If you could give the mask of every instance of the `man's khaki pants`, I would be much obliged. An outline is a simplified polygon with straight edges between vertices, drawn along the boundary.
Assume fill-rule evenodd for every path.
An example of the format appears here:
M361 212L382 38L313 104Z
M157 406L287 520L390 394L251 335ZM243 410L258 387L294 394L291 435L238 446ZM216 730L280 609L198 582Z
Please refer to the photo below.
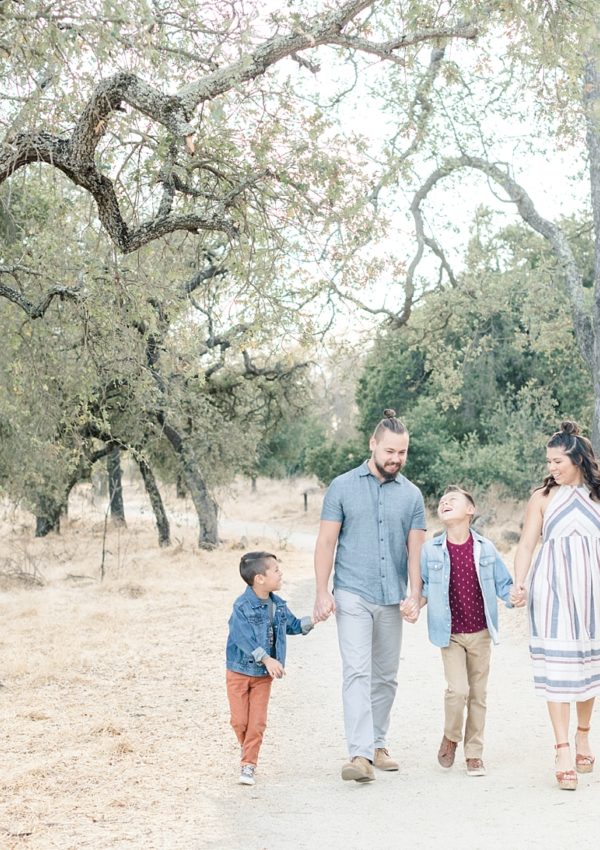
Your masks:
M482 758L484 729L486 713L486 693L491 651L491 641L489 633L486 629L475 633L457 633L451 635L449 646L441 649L447 687L445 694L445 719L444 736L453 742L460 742L463 737L464 709L468 707L464 734L464 751L465 759Z

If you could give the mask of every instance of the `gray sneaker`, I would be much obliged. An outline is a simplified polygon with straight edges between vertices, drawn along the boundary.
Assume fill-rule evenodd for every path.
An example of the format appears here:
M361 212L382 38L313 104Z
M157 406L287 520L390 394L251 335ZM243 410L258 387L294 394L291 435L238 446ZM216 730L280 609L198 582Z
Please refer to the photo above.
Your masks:
M239 784L246 785L255 785L255 765L249 764L244 764L241 768L239 779Z

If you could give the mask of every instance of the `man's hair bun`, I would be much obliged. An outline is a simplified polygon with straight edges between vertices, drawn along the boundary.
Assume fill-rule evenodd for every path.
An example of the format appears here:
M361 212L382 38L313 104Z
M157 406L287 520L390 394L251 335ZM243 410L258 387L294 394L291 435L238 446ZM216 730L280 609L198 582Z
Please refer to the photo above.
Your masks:
M390 408L386 408L383 412L383 419L380 420L373 433L373 437L378 443L386 430L396 434L402 434L406 433L406 428L399 418L397 418L396 411Z
M566 420L561 423L561 431L566 434L574 436L578 436L580 434L580 430L579 425L575 422L571 420Z

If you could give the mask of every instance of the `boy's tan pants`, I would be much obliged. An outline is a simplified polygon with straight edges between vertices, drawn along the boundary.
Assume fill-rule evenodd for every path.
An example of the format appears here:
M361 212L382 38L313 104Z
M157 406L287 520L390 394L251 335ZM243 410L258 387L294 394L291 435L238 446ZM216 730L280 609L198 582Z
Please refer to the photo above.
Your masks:
M486 691L490 665L491 645L490 632L486 629L475 633L457 633L451 635L449 646L441 649L447 687L445 694L445 721L444 736L453 742L460 742L463 736L464 708L468 707L464 734L464 759L481 758L483 751L483 741L486 711Z
M231 714L231 724L242 748L241 759L241 764L257 764L259 751L261 746L267 722L267 713L272 681L271 676L254 677L227 670L226 675L227 693L229 701Z

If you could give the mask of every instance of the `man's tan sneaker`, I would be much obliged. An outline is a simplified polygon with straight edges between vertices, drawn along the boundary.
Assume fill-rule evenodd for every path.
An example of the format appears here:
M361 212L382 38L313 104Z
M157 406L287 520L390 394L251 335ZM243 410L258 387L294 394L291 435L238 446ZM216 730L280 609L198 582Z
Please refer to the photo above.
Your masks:
M359 782L369 782L375 779L373 768L369 760L361 756L357 756L352 758L342 767L341 776L343 780L353 780Z
M373 764L377 768L384 771L395 771L399 770L399 763L392 758L386 748L375 748Z

